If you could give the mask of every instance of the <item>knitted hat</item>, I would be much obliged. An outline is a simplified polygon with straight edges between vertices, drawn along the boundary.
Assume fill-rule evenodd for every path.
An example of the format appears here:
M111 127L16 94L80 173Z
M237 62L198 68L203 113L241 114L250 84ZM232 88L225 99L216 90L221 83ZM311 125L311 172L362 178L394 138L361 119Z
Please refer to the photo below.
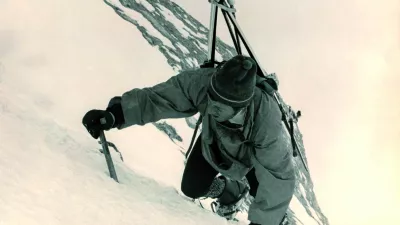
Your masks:
M208 92L214 100L233 107L243 107L248 105L252 99L256 83L256 78L257 66L253 59L249 57L241 55L237 55L226 62L212 75L210 85Z

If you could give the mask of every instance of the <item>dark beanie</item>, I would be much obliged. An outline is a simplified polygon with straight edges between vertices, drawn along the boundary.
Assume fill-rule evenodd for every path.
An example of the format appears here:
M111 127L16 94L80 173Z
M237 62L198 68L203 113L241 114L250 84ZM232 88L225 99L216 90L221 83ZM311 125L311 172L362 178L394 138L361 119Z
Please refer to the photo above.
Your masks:
M256 83L256 77L257 67L255 62L252 58L245 56L241 55L237 55L226 62L212 75L209 90L208 88L209 93L214 100L233 107L243 107L248 105L251 101L253 96Z

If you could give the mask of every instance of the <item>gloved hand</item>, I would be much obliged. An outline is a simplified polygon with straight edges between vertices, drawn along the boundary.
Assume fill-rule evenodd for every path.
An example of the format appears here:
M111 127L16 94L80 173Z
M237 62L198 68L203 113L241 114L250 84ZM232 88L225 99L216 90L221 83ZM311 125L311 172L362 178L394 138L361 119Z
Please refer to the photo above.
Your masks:
M108 130L112 128L118 127L120 125L124 123L124 118L122 110L121 101L121 97L118 96L111 99L106 110L102 110L94 109L87 112L82 119L82 123L91 135L93 138L97 139L100 135L100 131Z
M115 117L111 112L103 110L92 109L85 114L82 120L82 123L93 138L95 139L99 138L100 134L101 131L108 130L114 127L115 121Z

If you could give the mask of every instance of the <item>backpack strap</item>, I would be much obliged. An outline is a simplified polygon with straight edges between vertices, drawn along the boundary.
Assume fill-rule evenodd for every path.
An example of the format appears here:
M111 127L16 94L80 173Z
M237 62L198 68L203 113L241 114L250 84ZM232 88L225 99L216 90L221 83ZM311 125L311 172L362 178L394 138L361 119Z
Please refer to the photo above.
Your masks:
M188 158L188 156L189 156L193 146L197 132L199 127L202 122L202 116L201 113L196 123L195 129L193 134L191 142L187 151L185 155L186 158Z
M266 77L263 77L259 75L257 75L256 78L256 87L258 87L262 90L264 91L272 97L273 97L274 93L277 92L278 89L276 81L274 79Z

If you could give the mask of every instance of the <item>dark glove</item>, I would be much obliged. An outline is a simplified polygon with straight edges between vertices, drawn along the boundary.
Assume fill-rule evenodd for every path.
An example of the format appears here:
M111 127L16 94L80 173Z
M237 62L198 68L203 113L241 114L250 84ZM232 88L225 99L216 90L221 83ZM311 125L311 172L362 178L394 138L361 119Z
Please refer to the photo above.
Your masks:
M100 131L108 130L112 128L118 127L120 125L124 123L124 118L121 103L121 97L118 96L111 99L106 110L99 110L95 109L88 111L82 119L82 123L86 128L93 138L97 139L100 135Z
M115 122L115 118L113 114L109 111L93 109L93 110L88 111L84 116L82 120L82 123L93 138L96 139L100 136L100 132L106 130L108 130L114 127Z

